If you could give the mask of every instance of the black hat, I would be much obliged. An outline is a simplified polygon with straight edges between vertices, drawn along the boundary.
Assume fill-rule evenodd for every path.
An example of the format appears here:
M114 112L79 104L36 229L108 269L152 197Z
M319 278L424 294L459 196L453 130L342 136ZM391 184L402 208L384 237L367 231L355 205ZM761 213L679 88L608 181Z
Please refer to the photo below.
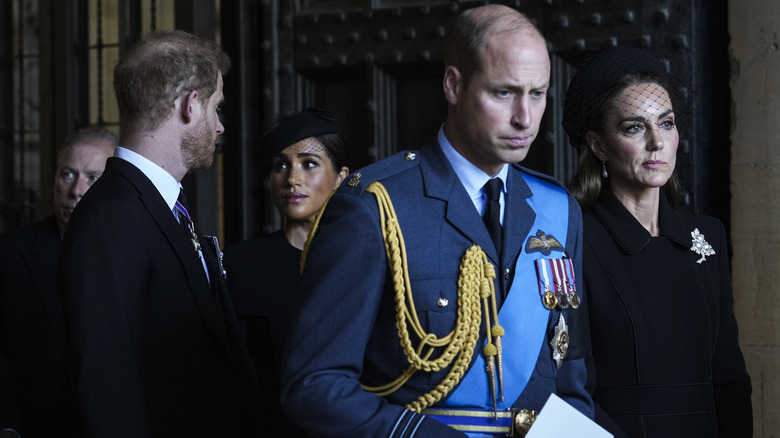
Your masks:
M286 148L302 140L313 137L317 137L328 134L340 134L342 128L334 113L322 108L310 107L295 114L283 117L275 128L264 136L263 143L263 160L266 165L270 164L271 160Z
M564 107L562 124L569 137L570 145L577 147L585 143L585 131L588 127L582 126L596 99L618 79L629 73L653 73L668 81L669 77L666 64L650 50L645 48L615 46L603 49L595 53L582 64L569 83L564 99Z

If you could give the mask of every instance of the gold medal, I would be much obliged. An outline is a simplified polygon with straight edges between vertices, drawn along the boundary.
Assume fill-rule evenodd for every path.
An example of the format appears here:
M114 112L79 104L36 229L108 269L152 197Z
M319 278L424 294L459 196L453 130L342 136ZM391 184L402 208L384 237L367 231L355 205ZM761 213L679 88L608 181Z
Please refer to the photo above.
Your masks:
M542 297L542 302L543 300L544 307L550 310L554 309L558 302L556 295L552 293L549 289L546 289Z
M558 300L555 294L550 289L550 283L547 271L548 264L548 260L543 259L535 260L537 273L539 277L539 291L543 305L547 310L552 310L556 307Z

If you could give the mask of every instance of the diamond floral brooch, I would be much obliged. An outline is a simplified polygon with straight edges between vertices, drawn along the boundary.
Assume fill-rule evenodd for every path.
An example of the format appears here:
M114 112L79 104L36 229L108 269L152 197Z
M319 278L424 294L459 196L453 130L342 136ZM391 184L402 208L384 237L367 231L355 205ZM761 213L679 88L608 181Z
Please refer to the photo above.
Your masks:
M706 260L706 256L710 256L715 254L715 251L709 243L705 240L704 235L699 232L698 228L695 228L691 233L692 240L692 244L691 251L693 251L702 257L696 262L700 264Z

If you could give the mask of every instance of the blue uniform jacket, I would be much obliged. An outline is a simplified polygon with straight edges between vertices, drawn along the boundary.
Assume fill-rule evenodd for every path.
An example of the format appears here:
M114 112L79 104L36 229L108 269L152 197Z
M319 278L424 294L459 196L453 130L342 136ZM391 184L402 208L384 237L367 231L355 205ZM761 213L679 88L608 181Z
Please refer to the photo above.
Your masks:
M492 264L497 264L498 256L483 221L435 139L413 154L403 152L361 170L346 179L354 184L343 184L329 201L310 247L302 279L303 302L288 341L282 379L282 403L290 418L314 436L333 437L358 437L465 436L460 432L432 419L405 409L404 405L434 388L447 372L416 373L401 389L383 398L363 390L362 385L379 386L394 380L408 365L399 342L395 319L394 292L381 232L376 196L363 190L373 181L381 181L392 199L406 245L409 275L417 313L425 330L443 337L453 329L457 311L457 282L462 255L475 243L483 248ZM586 376L583 356L589 347L585 304L569 315L570 349L561 368L555 366L549 344L559 312L551 312L545 339L539 339L538 361L532 377L514 406L539 410L553 391L591 418L593 414L592 402L585 389ZM505 281L496 281L499 304L516 276L537 275L532 265L524 272L515 272L515 262L524 245L536 214L525 201L532 194L522 178L531 172L514 164L509 171L504 223L504 264L499 271ZM566 254L575 261L576 277L581 278L582 229L580 208L569 196L568 238L565 243ZM451 304L441 307L436 302L445 297ZM484 337L478 342L477 356Z

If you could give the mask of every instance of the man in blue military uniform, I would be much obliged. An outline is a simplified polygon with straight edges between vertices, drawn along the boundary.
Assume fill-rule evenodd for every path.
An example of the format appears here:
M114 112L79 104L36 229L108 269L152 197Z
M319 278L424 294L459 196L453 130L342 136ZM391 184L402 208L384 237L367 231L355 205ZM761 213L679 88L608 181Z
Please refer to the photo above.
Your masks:
M291 418L312 435L327 437L498 436L524 433L552 392L591 418L593 405L585 389L584 353L589 347L587 317L577 304L585 298L577 288L582 241L581 214L578 205L555 180L515 165L524 159L537 133L546 104L551 65L543 36L523 14L505 6L489 5L465 11L456 19L445 47L444 91L449 114L437 137L416 152L403 152L352 174L329 201L304 252L303 291L304 301L290 337L284 365L282 403Z

